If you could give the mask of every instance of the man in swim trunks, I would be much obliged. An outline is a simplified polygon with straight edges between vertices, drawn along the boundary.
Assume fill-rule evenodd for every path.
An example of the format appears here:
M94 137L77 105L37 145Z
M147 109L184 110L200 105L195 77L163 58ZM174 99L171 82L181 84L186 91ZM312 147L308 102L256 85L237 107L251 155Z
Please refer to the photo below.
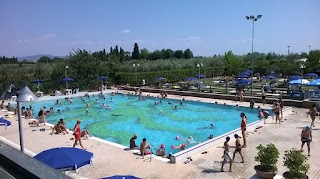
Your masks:
M314 122L317 114L318 114L316 106L316 104L313 104L311 109L310 107L310 109L309 114L312 120L310 127L315 127Z
M142 156L142 160L143 159L145 155L151 154L153 153L149 150L147 150L151 148L150 147L148 143L146 142L146 138L143 138L142 142L140 146L140 151Z
M278 102L276 102L275 105L272 110L274 113L276 117L276 125L279 120L279 125L280 123L280 110L281 110L280 106Z
M138 149L140 148L136 145L135 140L136 138L137 140L137 134L133 134L135 135L130 139L130 150Z
M309 126L306 126L305 129L302 130L301 135L301 142L302 140L301 150L302 152L305 143L307 143L308 151L308 155L310 158L310 144L312 140L312 134L311 130Z
M223 168L225 163L230 162L229 171L230 172L232 172L232 161L229 151L230 146L229 146L228 142L230 141L230 137L226 137L226 141L224 143L224 152L222 157L223 159L221 169L221 170L219 171L224 172Z
M241 144L239 138L240 138L242 137L238 136L238 134L235 134L234 136L236 139L235 146L235 150L233 154L233 159L232 159L234 162L235 154L238 153L239 153L242 159L241 163L244 163L243 154L242 156L241 149L242 149Z

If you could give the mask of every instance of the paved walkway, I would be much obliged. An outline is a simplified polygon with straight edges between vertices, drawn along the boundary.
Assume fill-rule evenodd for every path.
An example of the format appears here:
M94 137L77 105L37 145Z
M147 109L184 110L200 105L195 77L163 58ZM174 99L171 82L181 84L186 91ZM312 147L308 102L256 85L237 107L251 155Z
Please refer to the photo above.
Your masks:
M257 153L255 147L259 144L263 144L274 143L281 153L278 163L279 176L288 169L283 167L283 152L292 148L300 148L300 134L303 127L310 124L310 118L306 118L306 109L293 108L293 114L285 117L284 123L278 124L272 124L272 119L268 120L266 125L261 129L256 132L248 134L247 148L243 149L245 160L244 164L240 163L240 158L236 157L232 173L228 172L220 173L220 162L223 151L222 144L207 150L208 154L198 154L192 157L194 162L186 164L181 163L171 164L152 158L151 162L148 158L142 159L137 155L130 151L126 151L108 144L91 139L82 141L89 151L94 153L94 164L91 166L86 166L80 169L79 173L76 176L72 171L68 174L74 178L99 178L107 176L123 174L126 175L134 175L143 178L157 179L186 178L194 179L197 178L236 178L243 179L254 178L255 172L253 168L257 163L253 160ZM55 147L72 146L71 134L65 135L50 135L51 130L46 130L45 132L39 131L40 127L29 127L27 124L29 120L23 119L23 124L25 148L30 151L28 154L33 155L47 149ZM320 148L320 141L319 137L320 131L320 123L317 117L316 124L316 128L313 129L313 141L311 144L311 156L308 161L311 166L308 176L312 179L320 178L320 155L317 155ZM19 144L18 123L15 116L9 119L13 125L5 130L4 127L0 127L0 139L10 143L12 145ZM237 103L230 101L189 97L184 97L187 99L204 101L214 103L216 100L218 103L237 104L246 106L250 103ZM180 96L170 96L168 97L181 99ZM3 116L8 113L1 111L0 116ZM229 144L234 144L233 137ZM226 164L226 172L228 166ZM36 131L31 130L36 129Z

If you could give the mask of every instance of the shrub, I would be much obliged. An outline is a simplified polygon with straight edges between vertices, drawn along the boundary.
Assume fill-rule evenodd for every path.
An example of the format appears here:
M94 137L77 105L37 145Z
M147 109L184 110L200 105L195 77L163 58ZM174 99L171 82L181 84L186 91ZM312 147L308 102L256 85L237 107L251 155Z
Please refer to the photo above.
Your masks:
M298 176L303 176L300 174L306 174L308 171L310 166L309 165L307 162L307 157L303 155L302 151L296 149L292 149L288 151L285 151L284 164L284 166L288 168L289 170L289 175L293 177L294 178L303 178Z
M261 164L255 168L259 169L258 170L265 172L276 172L277 170L276 164L278 160L279 156L279 152L277 148L276 148L274 144L268 144L265 146L264 146L260 144L260 145L256 147L258 151L258 153L256 157L255 156L255 161L259 162Z

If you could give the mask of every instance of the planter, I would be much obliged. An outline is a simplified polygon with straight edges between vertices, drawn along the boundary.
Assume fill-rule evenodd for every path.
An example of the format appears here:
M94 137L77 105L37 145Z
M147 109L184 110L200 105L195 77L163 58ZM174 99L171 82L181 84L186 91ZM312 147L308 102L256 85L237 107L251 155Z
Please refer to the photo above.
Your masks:
M300 175L293 174L288 171L284 173L283 174L283 178L288 179L308 179L309 178L306 174L300 173L298 174Z
M255 166L254 168L256 172L256 175L261 178L266 179L273 179L274 177L277 173L277 171L275 172L267 172L261 171L257 168L259 168L259 165Z

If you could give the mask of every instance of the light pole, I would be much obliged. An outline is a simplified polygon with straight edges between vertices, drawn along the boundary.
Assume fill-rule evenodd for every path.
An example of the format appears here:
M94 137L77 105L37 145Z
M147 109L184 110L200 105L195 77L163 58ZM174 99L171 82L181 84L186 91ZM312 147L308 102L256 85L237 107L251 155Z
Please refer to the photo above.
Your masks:
M310 56L310 51L311 45L309 45L309 53L308 53Z
M201 63L197 63L196 67L200 68L199 69L198 77L199 79L198 83L199 93L200 91L200 71L201 65L203 68L203 64Z
M66 80L65 78L66 84L66 89L68 89L68 83L67 76L67 72L68 66L66 64L65 69L65 76Z
M253 67L253 52L254 42L253 44L254 38L254 22L261 18L262 16L263 15L259 15L256 17L253 15L248 16L244 17L248 20L252 20L253 24L252 31L252 44L251 59L251 72L252 70L251 75L251 96L253 95L252 91L253 85L253 72L254 74Z
M290 46L287 46L288 50L288 57L290 53Z
M137 81L137 67L139 67L141 65L137 63L132 65L134 66L132 67L135 67L135 84Z
M24 151L23 132L22 129L24 128L22 128L21 111L20 102L24 102L37 101L37 98L31 90L26 86L19 90L17 97L18 96L16 100L17 104L18 112L18 118L19 132L20 148L23 153Z
M304 64L300 64L301 74L301 82L300 87L302 93L302 85L303 73L305 66Z

